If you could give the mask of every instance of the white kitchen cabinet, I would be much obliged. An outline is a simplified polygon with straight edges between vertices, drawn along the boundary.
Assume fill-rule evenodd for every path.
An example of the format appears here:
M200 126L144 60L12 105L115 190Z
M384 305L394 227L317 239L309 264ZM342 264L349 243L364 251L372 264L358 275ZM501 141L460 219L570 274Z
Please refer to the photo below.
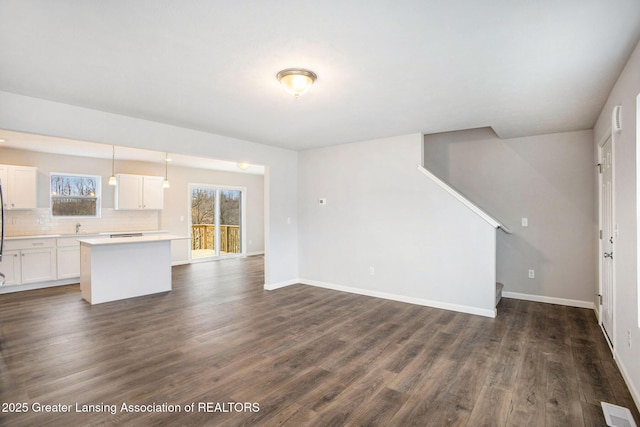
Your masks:
M148 176L125 174L116 174L117 182L115 193L115 210L159 210L163 209L164 194L162 184L164 178L156 176Z
M56 253L54 248L40 248L36 249L21 250L21 272L22 284L32 283L55 280L56 276Z
M57 271L57 279L78 278L80 275L80 244L77 238L58 238L57 241L56 257Z
M5 267L5 255L3 255L2 268L8 270L3 272L8 280L7 271L12 272L12 278L11 283L5 282L5 285L13 284L17 285L55 280L56 276L56 260L55 239L25 239L23 240L13 240L5 241L6 255L11 254L13 257L6 256L7 264Z
M0 165L0 179L2 183L5 209L11 210L14 209L35 209L37 206L37 168L27 166L5 165Z
M2 258L2 261L0 261L0 270L5 276L5 281L4 286L16 285L21 283L20 260L20 251L4 251Z

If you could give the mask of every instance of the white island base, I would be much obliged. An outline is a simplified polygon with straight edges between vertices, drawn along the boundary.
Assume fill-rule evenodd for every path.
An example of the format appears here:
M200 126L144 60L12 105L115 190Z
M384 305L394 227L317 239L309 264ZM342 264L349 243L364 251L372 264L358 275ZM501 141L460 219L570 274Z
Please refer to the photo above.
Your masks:
M146 295L171 291L172 287L171 276L171 241L182 237L170 235L152 235L150 236L115 238L80 239L81 251L80 255L81 261L80 286L83 299L92 304L96 304Z

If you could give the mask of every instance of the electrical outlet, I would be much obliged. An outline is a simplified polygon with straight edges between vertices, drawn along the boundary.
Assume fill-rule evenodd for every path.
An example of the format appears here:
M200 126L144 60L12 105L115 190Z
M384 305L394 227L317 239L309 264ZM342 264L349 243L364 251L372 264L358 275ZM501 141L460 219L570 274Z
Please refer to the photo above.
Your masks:
M375 274L375 270L373 266L370 266L369 269L369 274L372 276L376 275Z
M528 278L530 279L534 279L535 277L535 270L531 269L529 269L528 272Z
M319 205L326 205L327 203L327 199L325 198L320 198L319 201Z
M521 223L522 227L528 227L528 218L521 218Z

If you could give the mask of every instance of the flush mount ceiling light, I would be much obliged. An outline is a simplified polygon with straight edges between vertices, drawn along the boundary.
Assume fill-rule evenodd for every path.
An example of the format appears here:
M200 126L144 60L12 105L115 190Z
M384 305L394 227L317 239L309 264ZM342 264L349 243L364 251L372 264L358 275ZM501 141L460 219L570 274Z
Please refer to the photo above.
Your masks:
M310 88L317 78L317 75L311 71L305 69L293 68L289 68L279 72L276 77L278 81L282 84L285 90L297 98L298 97L303 94Z
M246 162L238 162L237 165L239 169L243 170L247 170L250 166L250 164Z

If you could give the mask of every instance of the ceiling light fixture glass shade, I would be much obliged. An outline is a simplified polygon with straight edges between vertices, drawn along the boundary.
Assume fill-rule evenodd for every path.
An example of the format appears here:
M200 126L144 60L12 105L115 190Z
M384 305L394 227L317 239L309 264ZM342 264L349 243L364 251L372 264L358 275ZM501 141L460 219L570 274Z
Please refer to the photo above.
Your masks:
M250 166L250 164L245 162L238 162L237 165L239 169L243 170L247 170Z
M117 180L115 176L115 147L116 146L112 145L112 173L109 179L108 184L108 185L112 186L116 186L117 184Z
M170 160L168 157L168 153L165 153L165 178L162 184L162 187L166 189L166 188L170 188L170 183L168 179L168 163Z
M289 68L279 72L276 77L278 81L282 84L286 91L297 98L298 97L308 91L317 78L317 75L311 71L303 69L293 68Z

